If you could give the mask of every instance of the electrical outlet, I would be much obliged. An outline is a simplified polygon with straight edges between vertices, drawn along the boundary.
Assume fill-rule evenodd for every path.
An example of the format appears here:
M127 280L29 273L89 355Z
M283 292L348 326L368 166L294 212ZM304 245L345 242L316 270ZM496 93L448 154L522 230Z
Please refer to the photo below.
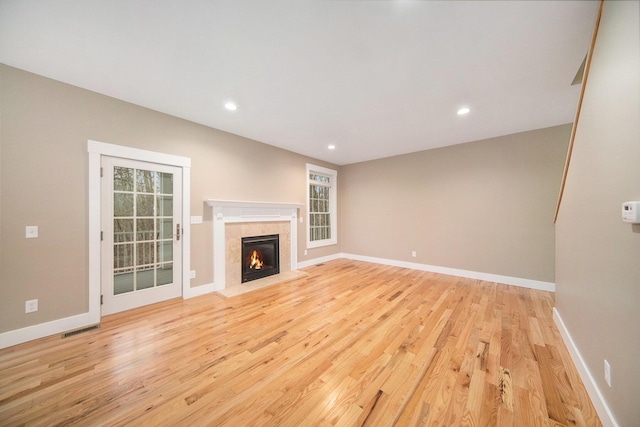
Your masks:
M196 278L196 270L191 270L190 273L190 278L192 279Z
M412 251L412 254L411 252L412 257L416 257L417 255L416 251Z
M29 313L38 311L38 299L33 299L35 300L30 300L26 301L25 306L25 313Z
M604 363L604 376L605 380L609 387L611 387L611 367L608 361L605 358Z

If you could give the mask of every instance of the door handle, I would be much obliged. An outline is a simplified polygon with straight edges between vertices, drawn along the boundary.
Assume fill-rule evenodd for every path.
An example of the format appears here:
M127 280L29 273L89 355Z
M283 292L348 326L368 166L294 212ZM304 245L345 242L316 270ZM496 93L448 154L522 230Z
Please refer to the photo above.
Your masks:
M180 224L176 224L176 240L179 241L180 239L180 233L181 231Z

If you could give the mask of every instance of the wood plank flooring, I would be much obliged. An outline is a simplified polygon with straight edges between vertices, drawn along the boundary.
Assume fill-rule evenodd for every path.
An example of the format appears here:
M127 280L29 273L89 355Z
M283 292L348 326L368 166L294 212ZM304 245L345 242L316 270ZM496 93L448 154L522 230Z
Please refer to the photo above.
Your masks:
M63 339L55 336L0 350L0 426L118 426L122 425L185 426L601 426L599 420L552 320L553 293L349 260L338 260L306 268L304 277L230 298L215 293L184 301L177 299L102 318L101 328Z

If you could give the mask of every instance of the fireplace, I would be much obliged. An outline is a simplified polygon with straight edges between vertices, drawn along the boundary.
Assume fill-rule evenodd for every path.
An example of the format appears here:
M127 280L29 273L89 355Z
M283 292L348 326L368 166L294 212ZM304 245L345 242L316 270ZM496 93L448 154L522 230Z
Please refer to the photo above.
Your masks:
M265 277L280 273L279 250L279 234L270 235L246 237L241 238L242 257L241 274L241 282L243 283Z
M241 201L209 199L205 202L212 208L213 274L212 290L217 291L233 287L246 285L241 278L243 259L242 260L241 238L247 236L259 236L275 234L279 234L279 274L298 270L297 257L298 210L304 208L305 203L271 202ZM188 289L192 290L209 289L202 285Z

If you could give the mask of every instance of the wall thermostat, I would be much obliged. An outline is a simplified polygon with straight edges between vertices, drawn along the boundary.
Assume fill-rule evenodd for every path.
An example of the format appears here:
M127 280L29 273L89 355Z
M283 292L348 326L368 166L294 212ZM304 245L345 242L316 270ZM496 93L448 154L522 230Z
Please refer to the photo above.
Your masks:
M622 205L622 221L629 223L636 223L634 224L640 223L640 201L631 201L629 202L624 202Z

